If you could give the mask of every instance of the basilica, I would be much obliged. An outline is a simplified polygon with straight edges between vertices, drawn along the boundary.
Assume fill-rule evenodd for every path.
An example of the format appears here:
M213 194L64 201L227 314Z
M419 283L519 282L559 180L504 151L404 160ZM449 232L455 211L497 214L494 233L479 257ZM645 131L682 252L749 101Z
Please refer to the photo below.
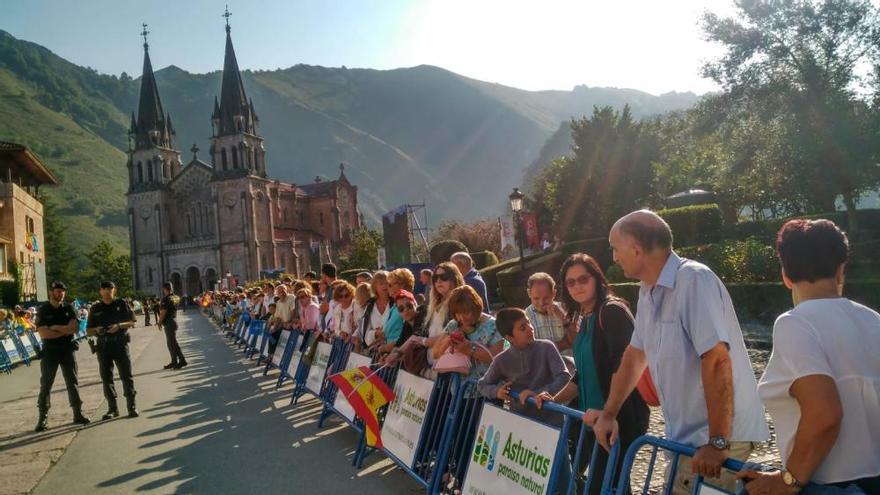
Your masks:
M358 209L357 188L348 181L340 164L338 179L299 185L267 178L264 143L258 132L259 121L252 101L247 98L233 47L227 15L225 54L220 95L215 101L211 118L212 136L207 162L199 159L197 146L193 145L191 162L183 165L180 151L175 146L175 132L170 115L163 110L150 59L145 26L144 59L137 115L132 114L127 165L129 174L128 205L129 229L135 290L158 295L162 282L171 281L180 294L193 295L216 286L259 278L267 272L282 271L299 275L333 258L349 242L352 231L360 227L361 221Z

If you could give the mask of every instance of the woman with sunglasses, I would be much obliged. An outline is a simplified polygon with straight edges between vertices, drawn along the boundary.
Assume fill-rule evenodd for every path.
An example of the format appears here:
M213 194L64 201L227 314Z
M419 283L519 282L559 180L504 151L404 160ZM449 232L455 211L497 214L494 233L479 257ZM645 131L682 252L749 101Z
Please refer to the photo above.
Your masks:
M395 299L395 307L404 321L401 335L391 348L384 347L384 349L390 351L384 362L387 365L394 365L403 355L404 350L408 347L417 344L424 339L424 333L425 329L424 325L426 314L426 305L419 306L414 295L410 292L406 290L400 290Z
M344 341L348 341L354 332L356 325L354 319L354 308L353 301L355 288L345 280L337 280L332 284L333 292L333 299L336 303L331 313L331 318L327 327L327 333L333 336L341 337Z
M560 350L572 348L577 370L571 382L553 397L545 392L535 398L539 405L548 400L565 404L577 397L580 410L587 411L584 415L599 414L610 391L611 378L619 367L623 354L631 339L634 321L625 301L614 295L605 276L596 260L587 254L577 253L567 258L561 267L560 276L563 282L562 301L566 316L566 338L558 343ZM632 442L647 431L650 411L638 391L633 391L621 408L618 418L621 449L616 468L616 476L622 466L623 454ZM590 488L591 495L600 493L605 467L607 463L607 452L600 447L597 458L597 463L592 469L593 481ZM582 475L593 449L595 438L590 432L585 442L578 475Z

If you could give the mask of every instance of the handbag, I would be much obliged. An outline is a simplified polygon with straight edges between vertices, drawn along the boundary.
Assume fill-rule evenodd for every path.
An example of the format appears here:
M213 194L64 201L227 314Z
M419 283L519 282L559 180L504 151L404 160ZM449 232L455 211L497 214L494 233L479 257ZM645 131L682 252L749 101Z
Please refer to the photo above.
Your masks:
M636 388L644 401L648 406L655 407L660 407L660 402L659 395L657 391L648 367L647 366L639 379L637 383ZM600 327L604 328L602 321L602 312L600 309L598 321ZM632 320L633 317L626 305L619 305L623 307Z
M466 356L461 353L456 353L451 349L449 349L434 362L433 369L437 374L448 373L460 373L465 375L469 374L472 365L470 357Z

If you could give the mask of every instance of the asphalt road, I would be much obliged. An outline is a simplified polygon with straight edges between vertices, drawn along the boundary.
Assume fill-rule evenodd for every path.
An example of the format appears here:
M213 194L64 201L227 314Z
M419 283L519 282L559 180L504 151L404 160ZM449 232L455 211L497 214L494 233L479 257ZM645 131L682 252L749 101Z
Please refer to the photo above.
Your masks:
M192 312L181 318L180 342L191 364L183 370L161 370L169 359L162 334L148 329L139 338L144 342L134 364L141 417L133 419L123 417L77 429L52 421L53 430L61 436L74 436L67 446L55 446L62 454L52 463L31 493L40 494L133 493L137 492L235 494L252 492L265 493L423 493L423 489L378 453L368 458L362 471L350 466L357 435L338 421L331 421L317 430L318 401L302 399L296 407L289 406L291 385L275 390L276 371L265 377L254 361L245 360L240 351L230 347L209 321ZM19 370L23 372L14 381L0 378L1 402L8 391L23 392L37 368ZM59 375L52 413L67 406ZM97 420L105 409L102 404L91 416ZM27 435L22 434L16 443L27 443Z

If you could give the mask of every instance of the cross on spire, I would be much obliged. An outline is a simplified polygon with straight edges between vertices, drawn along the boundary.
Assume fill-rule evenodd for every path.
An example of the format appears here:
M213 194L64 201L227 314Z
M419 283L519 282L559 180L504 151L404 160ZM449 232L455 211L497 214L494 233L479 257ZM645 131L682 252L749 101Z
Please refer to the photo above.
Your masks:
M141 33L140 34L144 39L144 46L145 50L148 49L148 43L147 36L150 32L147 29L148 25L145 23L142 24L143 29Z
M197 160L197 154L200 149L198 147L196 143L193 143L193 145L190 151L193 153L193 161Z
M227 34L231 29L229 23L229 17L233 14L229 11L227 3L224 14L222 14L222 17L224 17L226 21L226 28Z

